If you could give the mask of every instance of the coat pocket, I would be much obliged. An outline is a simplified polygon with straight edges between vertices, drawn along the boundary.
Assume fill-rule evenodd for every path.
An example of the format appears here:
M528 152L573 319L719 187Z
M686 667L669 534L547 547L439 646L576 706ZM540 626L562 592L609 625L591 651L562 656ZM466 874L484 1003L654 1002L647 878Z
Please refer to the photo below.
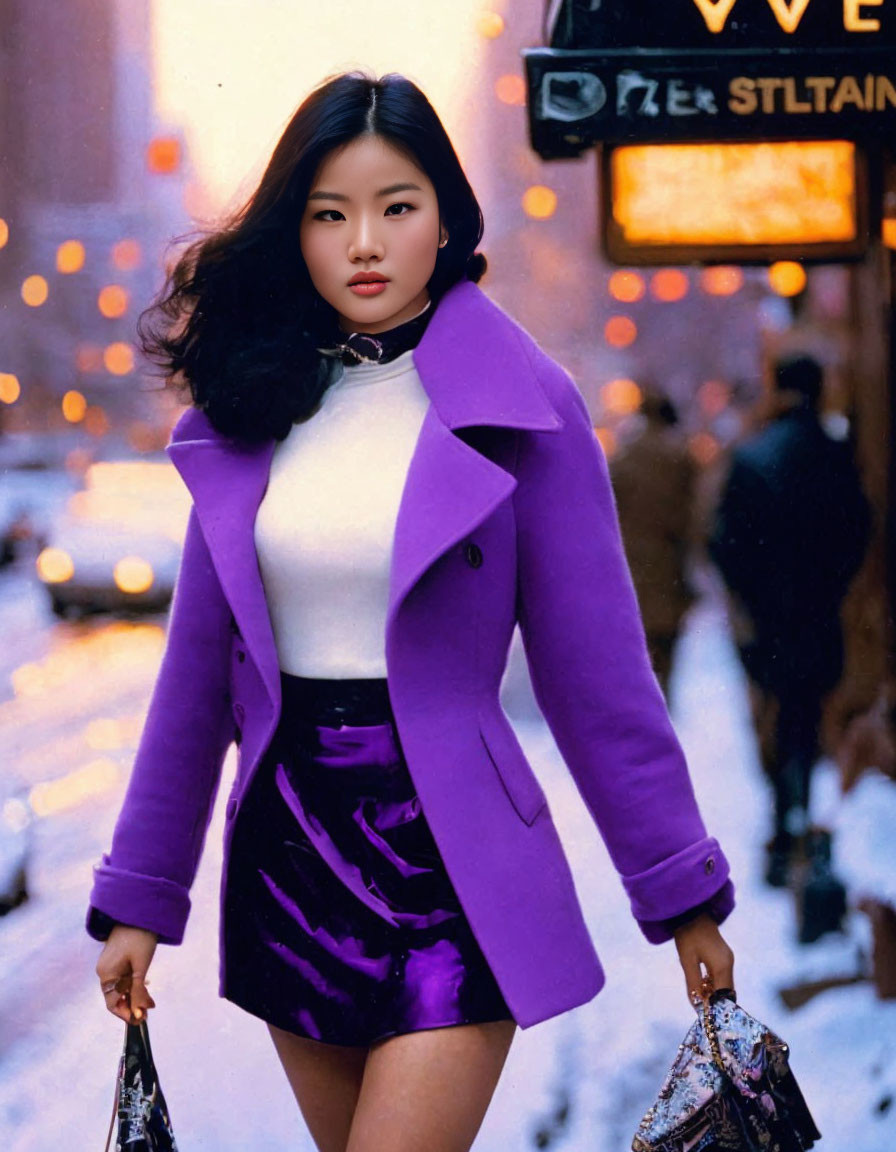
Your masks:
M526 757L509 722L503 712L494 708L481 710L478 715L481 740L515 810L526 824L531 825L546 805L546 797Z

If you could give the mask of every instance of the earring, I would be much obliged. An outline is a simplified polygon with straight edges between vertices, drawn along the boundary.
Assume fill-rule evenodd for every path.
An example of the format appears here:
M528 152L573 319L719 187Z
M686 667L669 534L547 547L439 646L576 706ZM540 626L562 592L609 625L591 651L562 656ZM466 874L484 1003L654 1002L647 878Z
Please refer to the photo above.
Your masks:
M446 234L440 241L438 245L440 249L444 247L447 243L449 238Z

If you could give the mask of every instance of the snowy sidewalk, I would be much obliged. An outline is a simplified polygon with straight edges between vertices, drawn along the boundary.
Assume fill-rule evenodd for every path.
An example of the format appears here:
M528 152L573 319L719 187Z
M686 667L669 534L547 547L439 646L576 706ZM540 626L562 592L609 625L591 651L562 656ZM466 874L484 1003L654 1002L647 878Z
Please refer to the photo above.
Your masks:
M694 613L681 648L673 689L673 717L689 758L705 821L730 856L739 902L725 930L737 956L737 989L743 1007L778 1031L791 1045L793 1066L830 1152L881 1152L896 1145L896 1106L885 1103L896 1091L896 1002L878 1002L869 983L826 992L793 1014L782 1007L777 990L801 977L852 966L862 921L851 924L852 938L828 938L806 949L795 944L792 897L763 888L758 879L768 803L754 753L740 671L717 605L704 602ZM506 695L521 739L545 783L609 981L601 995L579 1010L518 1033L495 1098L475 1146L477 1152L518 1152L542 1146L569 1152L625 1152L642 1113L651 1102L692 1018L674 948L644 943L608 858L543 725L526 718L517 650ZM92 973L98 949L79 929L90 878L85 866L0 923L0 980L16 982L34 1002L34 1023L23 1040L0 1031L0 1146L7 1152L42 1152L63 1134L72 1149L98 1149L105 1137L120 1039L119 1024L102 1010ZM216 925L222 815L220 801L194 892L194 913L182 948L160 948L150 979L158 1007L152 1015L153 1044L182 1152L313 1152L262 1024L216 997ZM115 799L104 812L85 811L77 826L86 843L107 840L114 816Z

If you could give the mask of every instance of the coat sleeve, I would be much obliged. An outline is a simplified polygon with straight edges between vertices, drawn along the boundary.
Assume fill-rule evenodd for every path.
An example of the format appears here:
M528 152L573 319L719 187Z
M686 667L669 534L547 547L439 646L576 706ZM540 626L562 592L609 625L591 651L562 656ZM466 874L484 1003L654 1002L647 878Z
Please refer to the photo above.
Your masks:
M194 508L190 512L168 625L166 645L121 812L114 831L111 849L95 869L86 930L97 939L105 939L114 921L155 931L163 943L181 942L190 906L189 894L204 843L224 759L234 731L229 702L230 611L213 566Z
M656 943L669 938L682 915L702 905L721 923L734 904L728 863L717 841L708 836L697 805L685 761L650 662L633 586L623 551L607 466L582 398L571 379L557 367L548 379L550 400L565 423L557 433L524 433L519 446L515 500L518 546L518 618L535 696L581 795L599 829L629 897L634 915L647 939Z

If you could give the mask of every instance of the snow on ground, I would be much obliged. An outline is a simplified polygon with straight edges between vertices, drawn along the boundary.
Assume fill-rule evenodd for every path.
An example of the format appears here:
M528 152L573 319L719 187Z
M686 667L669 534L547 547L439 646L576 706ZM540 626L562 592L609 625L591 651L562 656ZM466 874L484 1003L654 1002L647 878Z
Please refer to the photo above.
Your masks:
M863 920L855 918L846 937L828 937L809 947L795 943L793 897L759 884L760 848L766 832L767 800L755 758L741 676L719 609L712 601L697 607L682 645L672 691L673 717L687 751L704 817L730 858L740 902L724 931L736 953L740 1003L790 1042L793 1066L830 1152L888 1152L896 1143L896 1036L896 1002L879 1002L868 982L825 992L794 1013L783 1007L778 990L803 978L851 973L866 942ZM660 1083L692 1018L673 945L648 946L631 918L621 886L545 728L515 699L512 709L519 736L545 783L608 978L606 989L587 1006L518 1033L475 1150L508 1152L543 1147L570 1152L623 1152ZM73 1149L97 1149L105 1138L120 1041L120 1024L103 1010L92 969L99 949L80 929L92 862L107 843L120 794L67 820L42 821L36 844L35 899L0 923L0 1146L7 1152L42 1152L62 1135ZM222 816L220 801L194 891L194 913L182 948L160 947L150 981L158 1006L151 1016L153 1045L180 1146L186 1152L313 1151L262 1025L216 996L216 914ZM819 792L831 794L830 773Z

